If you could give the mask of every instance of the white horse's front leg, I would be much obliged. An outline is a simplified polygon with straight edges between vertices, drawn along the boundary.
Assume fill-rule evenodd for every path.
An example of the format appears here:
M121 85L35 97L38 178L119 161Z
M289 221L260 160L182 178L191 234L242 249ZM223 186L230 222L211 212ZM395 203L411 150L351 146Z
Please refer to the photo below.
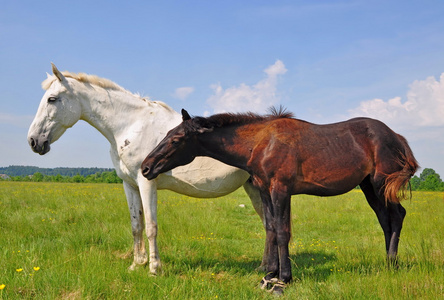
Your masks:
M146 253L145 244L143 237L143 216L142 199L140 198L140 194L138 190L125 182L123 182L123 186L125 190L126 198L131 217L131 228L133 233L134 245L134 258L133 262L129 268L129 270L133 270L139 265L145 265L148 261L148 257Z
M264 227L264 229L266 229L265 220L262 201L259 190L253 186L249 179L244 184L243 186L246 192L249 197L256 212L259 216L260 217ZM263 255L261 265L256 269L260 271L265 271L267 270L268 262L268 241L266 241Z
M143 212L142 203L140 195L139 190L124 182L123 184L127 200L130 213L131 221L132 231L134 242L134 258L133 262L129 268L129 270L133 270L139 265L145 265L148 261L143 235Z
M161 265L157 243L157 184L155 180L149 181L140 174L138 181L139 185L140 192L142 200L145 218L146 234L148 239L149 247L149 266L151 274L157 275L160 270Z

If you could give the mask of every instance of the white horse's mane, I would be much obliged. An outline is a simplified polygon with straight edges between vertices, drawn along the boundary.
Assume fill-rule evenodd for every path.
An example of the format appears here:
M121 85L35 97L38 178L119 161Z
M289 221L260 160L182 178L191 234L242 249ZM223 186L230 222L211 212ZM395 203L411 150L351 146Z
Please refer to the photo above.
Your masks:
M140 94L135 94L125 89L114 82L108 79L97 76L84 73L73 73L66 71L61 72L65 77L74 79L80 82L87 83L98 86L105 89L109 89L116 90L128 93L139 98L144 101L148 103L156 103L171 111L175 111L165 103L161 101L152 101L149 97L145 96L143 98ZM56 76L48 74L48 78L43 81L41 85L44 90L48 90L54 81L58 80Z

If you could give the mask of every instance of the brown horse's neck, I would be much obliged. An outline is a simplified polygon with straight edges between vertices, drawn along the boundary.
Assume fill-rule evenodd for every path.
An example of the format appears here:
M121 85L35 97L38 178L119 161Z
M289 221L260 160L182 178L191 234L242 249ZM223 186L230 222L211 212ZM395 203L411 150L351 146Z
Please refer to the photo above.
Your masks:
M253 147L254 135L249 135L242 134L249 125L233 125L225 127L215 127L212 132L208 134L201 134L198 138L200 151L199 156L208 156L232 166L247 170L247 164L251 155L251 150Z

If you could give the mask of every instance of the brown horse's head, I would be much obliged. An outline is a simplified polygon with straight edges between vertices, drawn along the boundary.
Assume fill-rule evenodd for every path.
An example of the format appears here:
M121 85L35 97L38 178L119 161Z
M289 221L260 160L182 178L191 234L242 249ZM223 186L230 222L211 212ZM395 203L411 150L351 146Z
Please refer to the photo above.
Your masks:
M182 109L182 116L183 122L168 132L166 136L151 152L144 160L141 166L143 176L150 180L155 178L160 174L179 166L185 165L192 162L198 153L198 147L197 134L209 131L211 129L201 124L200 120L205 120L205 118L194 118L192 119L186 110Z

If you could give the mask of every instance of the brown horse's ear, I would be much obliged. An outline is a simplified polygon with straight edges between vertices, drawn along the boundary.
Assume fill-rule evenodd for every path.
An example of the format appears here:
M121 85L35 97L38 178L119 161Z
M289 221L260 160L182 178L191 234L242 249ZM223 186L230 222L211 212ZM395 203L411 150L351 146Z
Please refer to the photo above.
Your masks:
M184 121L191 119L190 114L189 116L188 112L184 109L181 110L183 122Z
M60 82L62 82L66 81L66 78L64 76L57 68L53 63L51 63L52 67L53 74L57 77Z

